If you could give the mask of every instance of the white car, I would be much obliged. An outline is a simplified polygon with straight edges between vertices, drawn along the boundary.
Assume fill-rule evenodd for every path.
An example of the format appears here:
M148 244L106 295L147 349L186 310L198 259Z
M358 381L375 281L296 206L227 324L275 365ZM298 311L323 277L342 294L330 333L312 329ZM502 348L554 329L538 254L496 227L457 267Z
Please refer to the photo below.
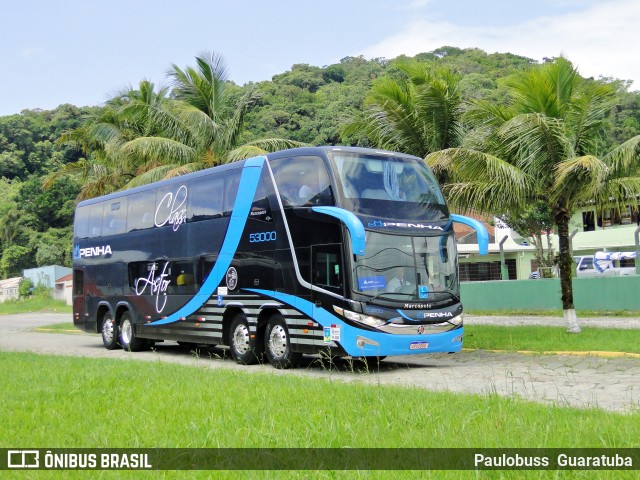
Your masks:
M595 255L574 256L574 260L576 264L577 277L623 276L628 275L633 275L636 273L635 266L620 266L620 260L636 259L636 252L596 252Z

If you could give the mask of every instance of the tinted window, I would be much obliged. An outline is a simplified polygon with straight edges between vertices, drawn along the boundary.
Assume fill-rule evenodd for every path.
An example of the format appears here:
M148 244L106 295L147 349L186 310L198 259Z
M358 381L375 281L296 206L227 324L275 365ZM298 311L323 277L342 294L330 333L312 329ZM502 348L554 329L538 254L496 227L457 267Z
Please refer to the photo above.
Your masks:
M204 220L221 216L223 211L224 177L210 175L205 177L191 181L188 186L188 219L191 221L197 221Z
M127 198L125 197L113 201L105 202L103 214L102 231L102 236L106 236L124 233L126 231L127 215Z
M89 226L88 237L96 237L101 236L103 219L103 211L104 203L98 203L87 207L89 210Z
M343 280L341 254L341 245L322 245L313 247L313 283L318 286L338 293L342 293L343 285Z
M330 182L324 162L320 157L310 156L273 160L271 164L278 189L284 206L334 205L333 198L330 186Z
M74 222L74 233L76 237L81 238L85 238L89 236L89 229L90 207L86 206L77 209Z
M156 197L155 190L148 190L128 196L128 207L127 230L130 231L139 230L154 227L154 221L155 201Z
M238 189L240 177L241 170L237 170L230 172L225 175L224 196L223 210L225 216L230 216L232 211L235 204L236 198L238 195Z
M187 185L182 183L175 183L177 184L166 185L156 190L156 205L154 213L154 223L156 227L170 226L176 231L186 220L188 215L188 211L187 207L189 194Z

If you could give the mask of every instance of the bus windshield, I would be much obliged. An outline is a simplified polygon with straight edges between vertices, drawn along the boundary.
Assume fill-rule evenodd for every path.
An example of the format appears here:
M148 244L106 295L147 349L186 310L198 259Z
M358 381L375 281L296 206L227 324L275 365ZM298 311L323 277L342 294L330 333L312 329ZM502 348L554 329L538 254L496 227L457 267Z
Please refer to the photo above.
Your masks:
M354 291L380 298L408 301L446 300L459 295L457 276L458 268L453 230L440 236L425 237L421 236L400 236L368 231L366 240L367 246L366 255L353 261L353 283L352 287Z
M418 158L399 156L365 154L354 152L334 151L329 153L330 162L335 171L342 191L343 207L360 214L393 218L432 220L444 219L448 214L444 198L433 175L424 162Z

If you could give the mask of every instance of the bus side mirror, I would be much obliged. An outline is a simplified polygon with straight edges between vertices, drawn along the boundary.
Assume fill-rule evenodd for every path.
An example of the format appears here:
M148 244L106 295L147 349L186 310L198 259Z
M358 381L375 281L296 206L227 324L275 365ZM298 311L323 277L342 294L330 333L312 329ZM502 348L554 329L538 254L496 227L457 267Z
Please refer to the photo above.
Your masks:
M357 216L351 212L341 208L326 206L315 206L310 209L314 212L330 216L338 219L348 228L351 238L352 253L361 256L365 254L366 241L365 230L363 224Z
M452 221L470 226L476 230L480 256L481 255L486 255L488 252L488 233L486 229L482 223L472 218L460 215L455 214L451 214L450 217Z

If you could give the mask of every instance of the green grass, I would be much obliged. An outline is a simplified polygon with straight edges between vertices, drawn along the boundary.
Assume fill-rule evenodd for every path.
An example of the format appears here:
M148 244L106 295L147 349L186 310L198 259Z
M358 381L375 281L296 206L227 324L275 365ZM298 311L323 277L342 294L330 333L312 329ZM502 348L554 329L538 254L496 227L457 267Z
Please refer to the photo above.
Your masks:
M481 325L471 325L465 324L464 347L474 349L517 351L522 350L539 352L560 351L569 351L584 352L595 351L640 353L640 334L639 330L621 329L583 328L581 334L567 334L565 327L526 326L508 327Z
M370 448L433 447L508 448L637 447L640 428L640 413L621 414L537 404L512 398L430 392L422 389L367 385L251 371L217 370L159 362L44 356L27 353L0 352L0 423L3 432L0 441L1 448L29 447L34 448L84 447L121 448L174 447L197 448L296 447L366 447ZM13 472L17 478L374 478L513 478L509 472L369 472L93 472ZM518 472L518 478L591 478L587 472L531 472ZM596 478L635 478L636 472L602 472Z
M465 310L466 314L479 316L514 316L518 317L527 316L563 317L563 310L550 310L493 310L489 311L481 310ZM640 311L632 310L617 310L613 311L601 310L576 310L577 317L610 317L633 318L640 318Z
M27 298L23 298L15 300L11 300L0 303L0 315L7 314L14 314L38 312L45 312L68 313L72 313L72 307L65 304L65 302L57 300L47 296L34 296Z
M487 325L467 325L465 327L464 347L468 349L547 352L561 351L588 352L598 351L611 352L619 352L640 354L640 334L637 330L629 329L584 328L581 334L567 334L565 327L523 326L507 327ZM41 326L35 329L39 332L69 334L84 333L77 329L69 322Z

